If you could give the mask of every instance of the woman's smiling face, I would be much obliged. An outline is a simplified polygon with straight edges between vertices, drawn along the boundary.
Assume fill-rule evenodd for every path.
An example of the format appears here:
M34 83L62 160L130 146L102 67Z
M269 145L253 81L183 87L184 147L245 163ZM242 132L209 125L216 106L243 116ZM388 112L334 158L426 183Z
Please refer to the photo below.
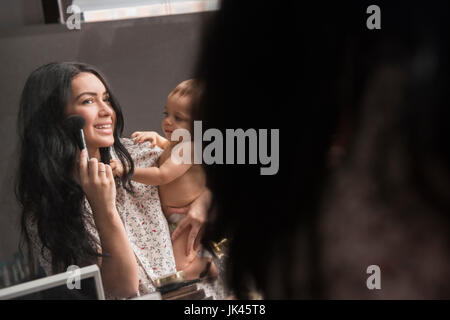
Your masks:
M87 72L83 72L72 78L72 87L71 94L66 111L66 117L74 114L82 116L85 120L84 133L87 147L90 155L94 156L98 153L98 148L103 147L108 147L114 145L114 138L113 134L116 116L109 100L109 94L104 85L96 75Z

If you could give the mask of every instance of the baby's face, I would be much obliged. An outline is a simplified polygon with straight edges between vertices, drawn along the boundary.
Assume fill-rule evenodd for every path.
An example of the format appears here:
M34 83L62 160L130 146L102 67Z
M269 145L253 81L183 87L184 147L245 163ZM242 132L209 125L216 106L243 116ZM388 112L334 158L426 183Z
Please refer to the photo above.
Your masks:
M162 128L167 139L171 141L171 135L174 130L181 128L190 131L191 121L191 98L186 96L181 97L179 96L173 96L168 98L166 104L164 112L164 116L162 122Z

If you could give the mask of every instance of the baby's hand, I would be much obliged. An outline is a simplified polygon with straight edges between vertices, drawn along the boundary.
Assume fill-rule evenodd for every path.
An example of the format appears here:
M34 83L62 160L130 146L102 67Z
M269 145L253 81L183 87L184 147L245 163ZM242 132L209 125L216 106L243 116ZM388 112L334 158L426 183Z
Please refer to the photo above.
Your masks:
M118 160L111 159L110 161L110 165L114 176L122 177L123 173L123 168L122 163Z
M134 144L138 143L140 144L146 141L149 141L151 144L151 148L154 148L157 144L159 135L156 132L152 131L146 131L144 132L134 132L131 136L131 137L134 141Z

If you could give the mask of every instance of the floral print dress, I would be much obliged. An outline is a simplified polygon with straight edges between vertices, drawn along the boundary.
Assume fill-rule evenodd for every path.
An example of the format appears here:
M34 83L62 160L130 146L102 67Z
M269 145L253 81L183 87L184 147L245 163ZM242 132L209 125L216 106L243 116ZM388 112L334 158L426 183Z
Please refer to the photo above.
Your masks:
M161 208L157 187L143 184L132 181L134 196L127 192L120 184L117 189L116 207L123 223L137 262L139 277L139 295L144 295L156 290L153 281L163 276L176 272L175 263L168 224ZM135 167L149 167L154 165L162 151L159 147L151 148L148 142L135 145L132 140L124 138L120 140L127 149L133 159ZM36 225L31 218L28 223L29 234L32 241L34 253L38 256L40 263L48 276L52 274L50 253L45 247L41 255L41 245ZM87 200L85 199L83 212L86 229L96 241L95 245L100 248L100 239L94 221L91 209ZM211 296L215 299L224 299L224 291L221 279L213 282L202 282L198 286L205 290L206 296ZM106 298L115 299L106 292Z

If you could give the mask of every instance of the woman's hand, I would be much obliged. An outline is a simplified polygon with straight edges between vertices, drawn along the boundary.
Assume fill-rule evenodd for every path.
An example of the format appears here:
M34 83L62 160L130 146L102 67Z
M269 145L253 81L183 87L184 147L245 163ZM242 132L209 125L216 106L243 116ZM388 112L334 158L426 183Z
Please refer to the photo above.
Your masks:
M198 248L207 218L207 214L211 203L211 193L208 189L200 195L190 206L183 208L168 208L169 214L176 213L182 214L186 214L186 216L179 224L172 234L172 242L182 233L184 229L190 226L191 228L188 239L186 250L186 255L190 255L191 250L195 250Z
M111 167L100 162L95 158L91 158L88 166L86 149L81 151L79 161L79 174L81 186L90 204L93 213L99 213L104 212L112 215L116 210L115 202L116 200L116 188Z

